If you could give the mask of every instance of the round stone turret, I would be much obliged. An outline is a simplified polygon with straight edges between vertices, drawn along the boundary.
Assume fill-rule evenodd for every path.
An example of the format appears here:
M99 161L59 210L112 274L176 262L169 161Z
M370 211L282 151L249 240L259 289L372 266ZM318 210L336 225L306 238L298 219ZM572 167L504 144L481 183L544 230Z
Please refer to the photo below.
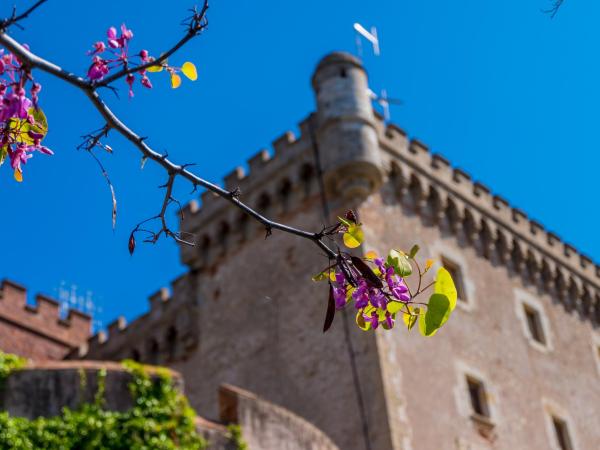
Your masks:
M367 75L360 61L348 53L334 52L321 59L311 80L317 101L317 126L316 137L320 150L326 188L331 195L347 200L365 197L378 188L382 181L381 164L374 114L368 88Z

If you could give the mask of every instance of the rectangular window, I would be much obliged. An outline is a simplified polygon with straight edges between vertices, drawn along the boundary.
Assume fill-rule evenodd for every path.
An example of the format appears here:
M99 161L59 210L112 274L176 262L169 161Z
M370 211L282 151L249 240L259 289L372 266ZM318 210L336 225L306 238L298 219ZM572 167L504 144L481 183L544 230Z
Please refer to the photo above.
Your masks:
M467 382L471 405L474 413L479 416L490 418L490 413L489 408L487 402L487 398L484 386L482 382L469 376L467 378Z
M442 264L445 269L449 272L453 280L457 290L457 296L458 300L466 302L466 298L463 285L462 274L459 265L450 260L449 261L446 257L442 257Z
M573 448L567 425L565 421L557 417L552 417L552 420L557 442L561 450L573 450Z
M524 304L523 306L527 323L528 328L531 336L537 342L545 345L546 341L542 325L539 311L530 306Z

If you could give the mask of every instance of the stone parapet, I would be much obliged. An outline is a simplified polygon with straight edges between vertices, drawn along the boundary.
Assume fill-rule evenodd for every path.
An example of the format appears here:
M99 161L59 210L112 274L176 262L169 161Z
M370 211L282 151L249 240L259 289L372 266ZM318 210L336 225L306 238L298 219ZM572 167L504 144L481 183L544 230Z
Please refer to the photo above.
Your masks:
M173 282L170 288L161 288L148 298L151 309L128 325L124 317L119 317L107 326L107 332L99 332L92 336L82 345L68 355L68 359L112 359L116 360L129 358L152 364L170 363L183 358L197 343L197 331L195 291L189 275L184 275Z
M385 163L389 181L394 184L398 199L426 220L447 227L454 233L464 233L468 242L480 250L485 257L510 266L513 271L559 298L570 308L576 310L596 323L600 322L600 266L553 233L547 230L538 222L529 218L522 210L510 206L509 202L501 197L493 194L491 189L480 182L473 180L470 175L458 168L452 167L446 158L429 150L426 145L415 139L408 139L406 133L394 125L385 126L382 119L378 117L378 132L381 150L385 155Z
M91 330L91 317L77 310L70 309L65 317L61 317L59 302L47 296L39 294L35 297L35 304L28 304L26 288L10 280L3 280L0 286L0 325L3 330L0 337L0 347L3 351L16 353L22 356L38 359L59 359L71 349L79 345L88 338Z

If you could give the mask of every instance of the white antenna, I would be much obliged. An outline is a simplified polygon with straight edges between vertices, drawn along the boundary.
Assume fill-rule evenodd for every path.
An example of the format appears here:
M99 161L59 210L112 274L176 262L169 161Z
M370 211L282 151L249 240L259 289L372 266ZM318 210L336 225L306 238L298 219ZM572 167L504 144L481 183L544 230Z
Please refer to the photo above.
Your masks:
M376 56L380 56L380 49L378 36L376 27L372 26L370 32L365 29L361 24L357 22L358 23L354 23L354 27L355 31L361 35L371 43L373 47L373 51ZM357 46L359 50L359 54L362 54L362 48L359 43L361 42L357 38Z
M401 100L390 98L388 97L386 89L382 89L381 94L382 95L378 95L374 92L371 89L367 88L367 93L369 97L372 101L376 102L380 105L383 110L384 119L386 123L389 123L391 119L390 105L395 104L399 105L403 103Z
M64 316L68 313L69 309L76 309L89 315L92 317L92 326L93 330L97 330L103 327L102 321L97 316L102 314L103 310L101 306L97 305L92 291L86 291L85 295L81 294L76 284L71 284L69 287L65 281L61 281L58 291L58 297L60 304L60 310L62 315Z

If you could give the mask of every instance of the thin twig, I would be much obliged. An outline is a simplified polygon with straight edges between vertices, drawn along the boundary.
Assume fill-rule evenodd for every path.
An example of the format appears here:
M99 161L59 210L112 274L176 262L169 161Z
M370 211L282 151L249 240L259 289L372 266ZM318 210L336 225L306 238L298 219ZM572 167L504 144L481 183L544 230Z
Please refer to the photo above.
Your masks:
M187 26L188 29L185 35L171 48L167 51L161 54L161 56L152 61L133 67L125 68L93 84L97 87L106 87L111 83L132 73L142 71L154 66L159 66L178 50L205 29L207 25L206 14L208 7L208 0L205 0L202 8L200 12L195 11L189 22Z
M0 30L4 31L5 30L12 25L17 23L22 20L26 18L34 11L44 3L48 0L39 0L24 12L22 14L16 15L16 8L14 9L12 14L10 18L5 19L0 22Z
M563 4L564 0L554 0L552 7L546 10L543 10L543 12L549 14L551 18L554 18Z

